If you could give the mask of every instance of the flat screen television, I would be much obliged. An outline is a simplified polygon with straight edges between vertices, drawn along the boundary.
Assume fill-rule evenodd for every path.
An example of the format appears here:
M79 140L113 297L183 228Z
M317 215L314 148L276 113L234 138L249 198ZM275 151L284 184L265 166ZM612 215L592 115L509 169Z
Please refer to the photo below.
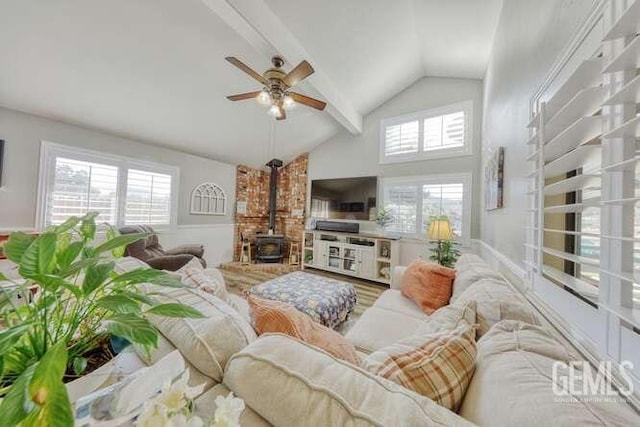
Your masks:
M310 211L311 217L326 219L361 220L374 220L378 187L378 178L374 176L364 177L331 179L313 180L311 184L311 207Z

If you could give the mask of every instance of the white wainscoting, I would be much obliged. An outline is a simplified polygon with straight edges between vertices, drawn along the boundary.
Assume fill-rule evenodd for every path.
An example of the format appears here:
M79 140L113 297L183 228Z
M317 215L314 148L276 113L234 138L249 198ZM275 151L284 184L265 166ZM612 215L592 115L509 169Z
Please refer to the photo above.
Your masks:
M203 244L205 248L205 253L204 257L209 267L214 267L218 266L222 263L233 261L234 226L233 222L226 224L194 225L179 225L173 230L169 230L160 232L160 242L166 250L184 244Z

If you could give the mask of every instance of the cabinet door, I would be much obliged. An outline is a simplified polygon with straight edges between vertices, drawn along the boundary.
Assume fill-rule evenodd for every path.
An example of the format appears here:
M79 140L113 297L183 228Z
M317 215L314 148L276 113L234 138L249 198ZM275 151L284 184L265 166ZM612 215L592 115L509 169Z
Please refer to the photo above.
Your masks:
M374 278L375 268L375 254L373 250L369 249L360 249L358 252L358 258L359 270L358 272L359 276L367 278Z
M314 240L314 255L313 264L322 267L327 267L327 242L318 240Z

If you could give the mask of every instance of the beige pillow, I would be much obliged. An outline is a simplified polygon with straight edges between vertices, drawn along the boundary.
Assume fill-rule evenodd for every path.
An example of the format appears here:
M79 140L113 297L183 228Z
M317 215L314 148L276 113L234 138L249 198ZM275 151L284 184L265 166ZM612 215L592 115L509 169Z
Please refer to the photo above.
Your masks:
M472 327L462 326L452 331L444 331L429 335L416 335L370 354L362 363L362 367L372 373L391 380L404 387L429 398L448 409L456 411L460 405L473 374L476 354L475 334Z
M504 282L491 279L485 279L477 282L466 290L452 305L462 307L471 301L475 301L476 305L476 322L478 325L476 332L478 339L488 332L493 325L502 320L517 320L536 325L540 325L539 318L535 311L524 302L524 300L519 298L517 293L513 290Z
M502 276L493 270L485 264L475 264L466 264L456 269L456 277L453 286L453 290L451 298L452 303L456 301L467 289L476 283L485 279L491 279L495 282L502 282L505 286L507 285Z
M214 296L195 289L186 288L172 289L153 287L154 292L160 290L161 294L157 297L164 302L176 301L199 310L205 318L173 318L154 316L148 316L151 322L184 356L187 360L203 373L219 382L222 380L224 366L229 358L257 338L252 326L226 303Z
M418 427L435 425L448 426L470 426L471 424L454 413L415 393L336 358L321 350L287 336L277 334L262 336L230 359L225 372L224 384L254 410L270 423L277 426L389 426Z
M476 322L476 301L470 301L462 306L449 305L439 309L422 322L412 335L425 335L447 330L453 330L461 326L473 326Z
M185 266L180 270L181 280L184 285L192 287L217 297L228 304L230 304L229 294L224 284L216 280L206 273L201 264L197 260L198 267L188 265L195 260L191 260L190 263Z
M174 272L182 276L184 274L185 270L190 269L200 270L200 271L204 270L204 268L201 262L195 257L193 257L190 261L179 269Z
M556 341L547 330L541 327L516 321L502 321L494 326L478 343L478 354L475 372L459 412L465 418L477 425L531 427L558 426L625 426L638 425L640 417L618 398L616 402L607 397L593 399L588 396L574 396L588 398L573 401L571 396L558 396L553 392L554 364L558 361L581 360L575 354ZM583 390L581 373L575 373L575 390ZM567 371L555 369L564 375L566 380ZM559 385L564 380L559 378Z
M123 274L128 272L134 270L142 268L152 268L148 264L136 258L132 257L125 257L117 259L114 270L117 274Z

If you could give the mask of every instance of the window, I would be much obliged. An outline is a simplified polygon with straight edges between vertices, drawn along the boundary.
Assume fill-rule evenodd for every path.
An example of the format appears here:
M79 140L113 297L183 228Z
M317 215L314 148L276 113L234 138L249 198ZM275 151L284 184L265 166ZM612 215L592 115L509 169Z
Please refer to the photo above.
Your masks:
M117 226L137 224L149 224L161 228L165 226L175 225L178 173L178 169L174 167L148 163L126 158L47 142L42 142L38 212L38 226L42 228L63 223L69 216L80 216L92 211L100 212L96 220Z
M329 218L329 200L319 199L314 197L311 201L311 217L316 218Z
M472 101L461 103L404 116L381 121L380 144L380 163L386 163L403 162L471 154L472 150L471 132L472 126Z
M449 217L455 235L465 243L469 243L470 225L471 179L470 174L452 175L384 179L382 184L383 200L383 206L390 211L394 219L388 229L393 232L401 233L411 237L424 238L428 228L429 221L432 216L445 215Z

